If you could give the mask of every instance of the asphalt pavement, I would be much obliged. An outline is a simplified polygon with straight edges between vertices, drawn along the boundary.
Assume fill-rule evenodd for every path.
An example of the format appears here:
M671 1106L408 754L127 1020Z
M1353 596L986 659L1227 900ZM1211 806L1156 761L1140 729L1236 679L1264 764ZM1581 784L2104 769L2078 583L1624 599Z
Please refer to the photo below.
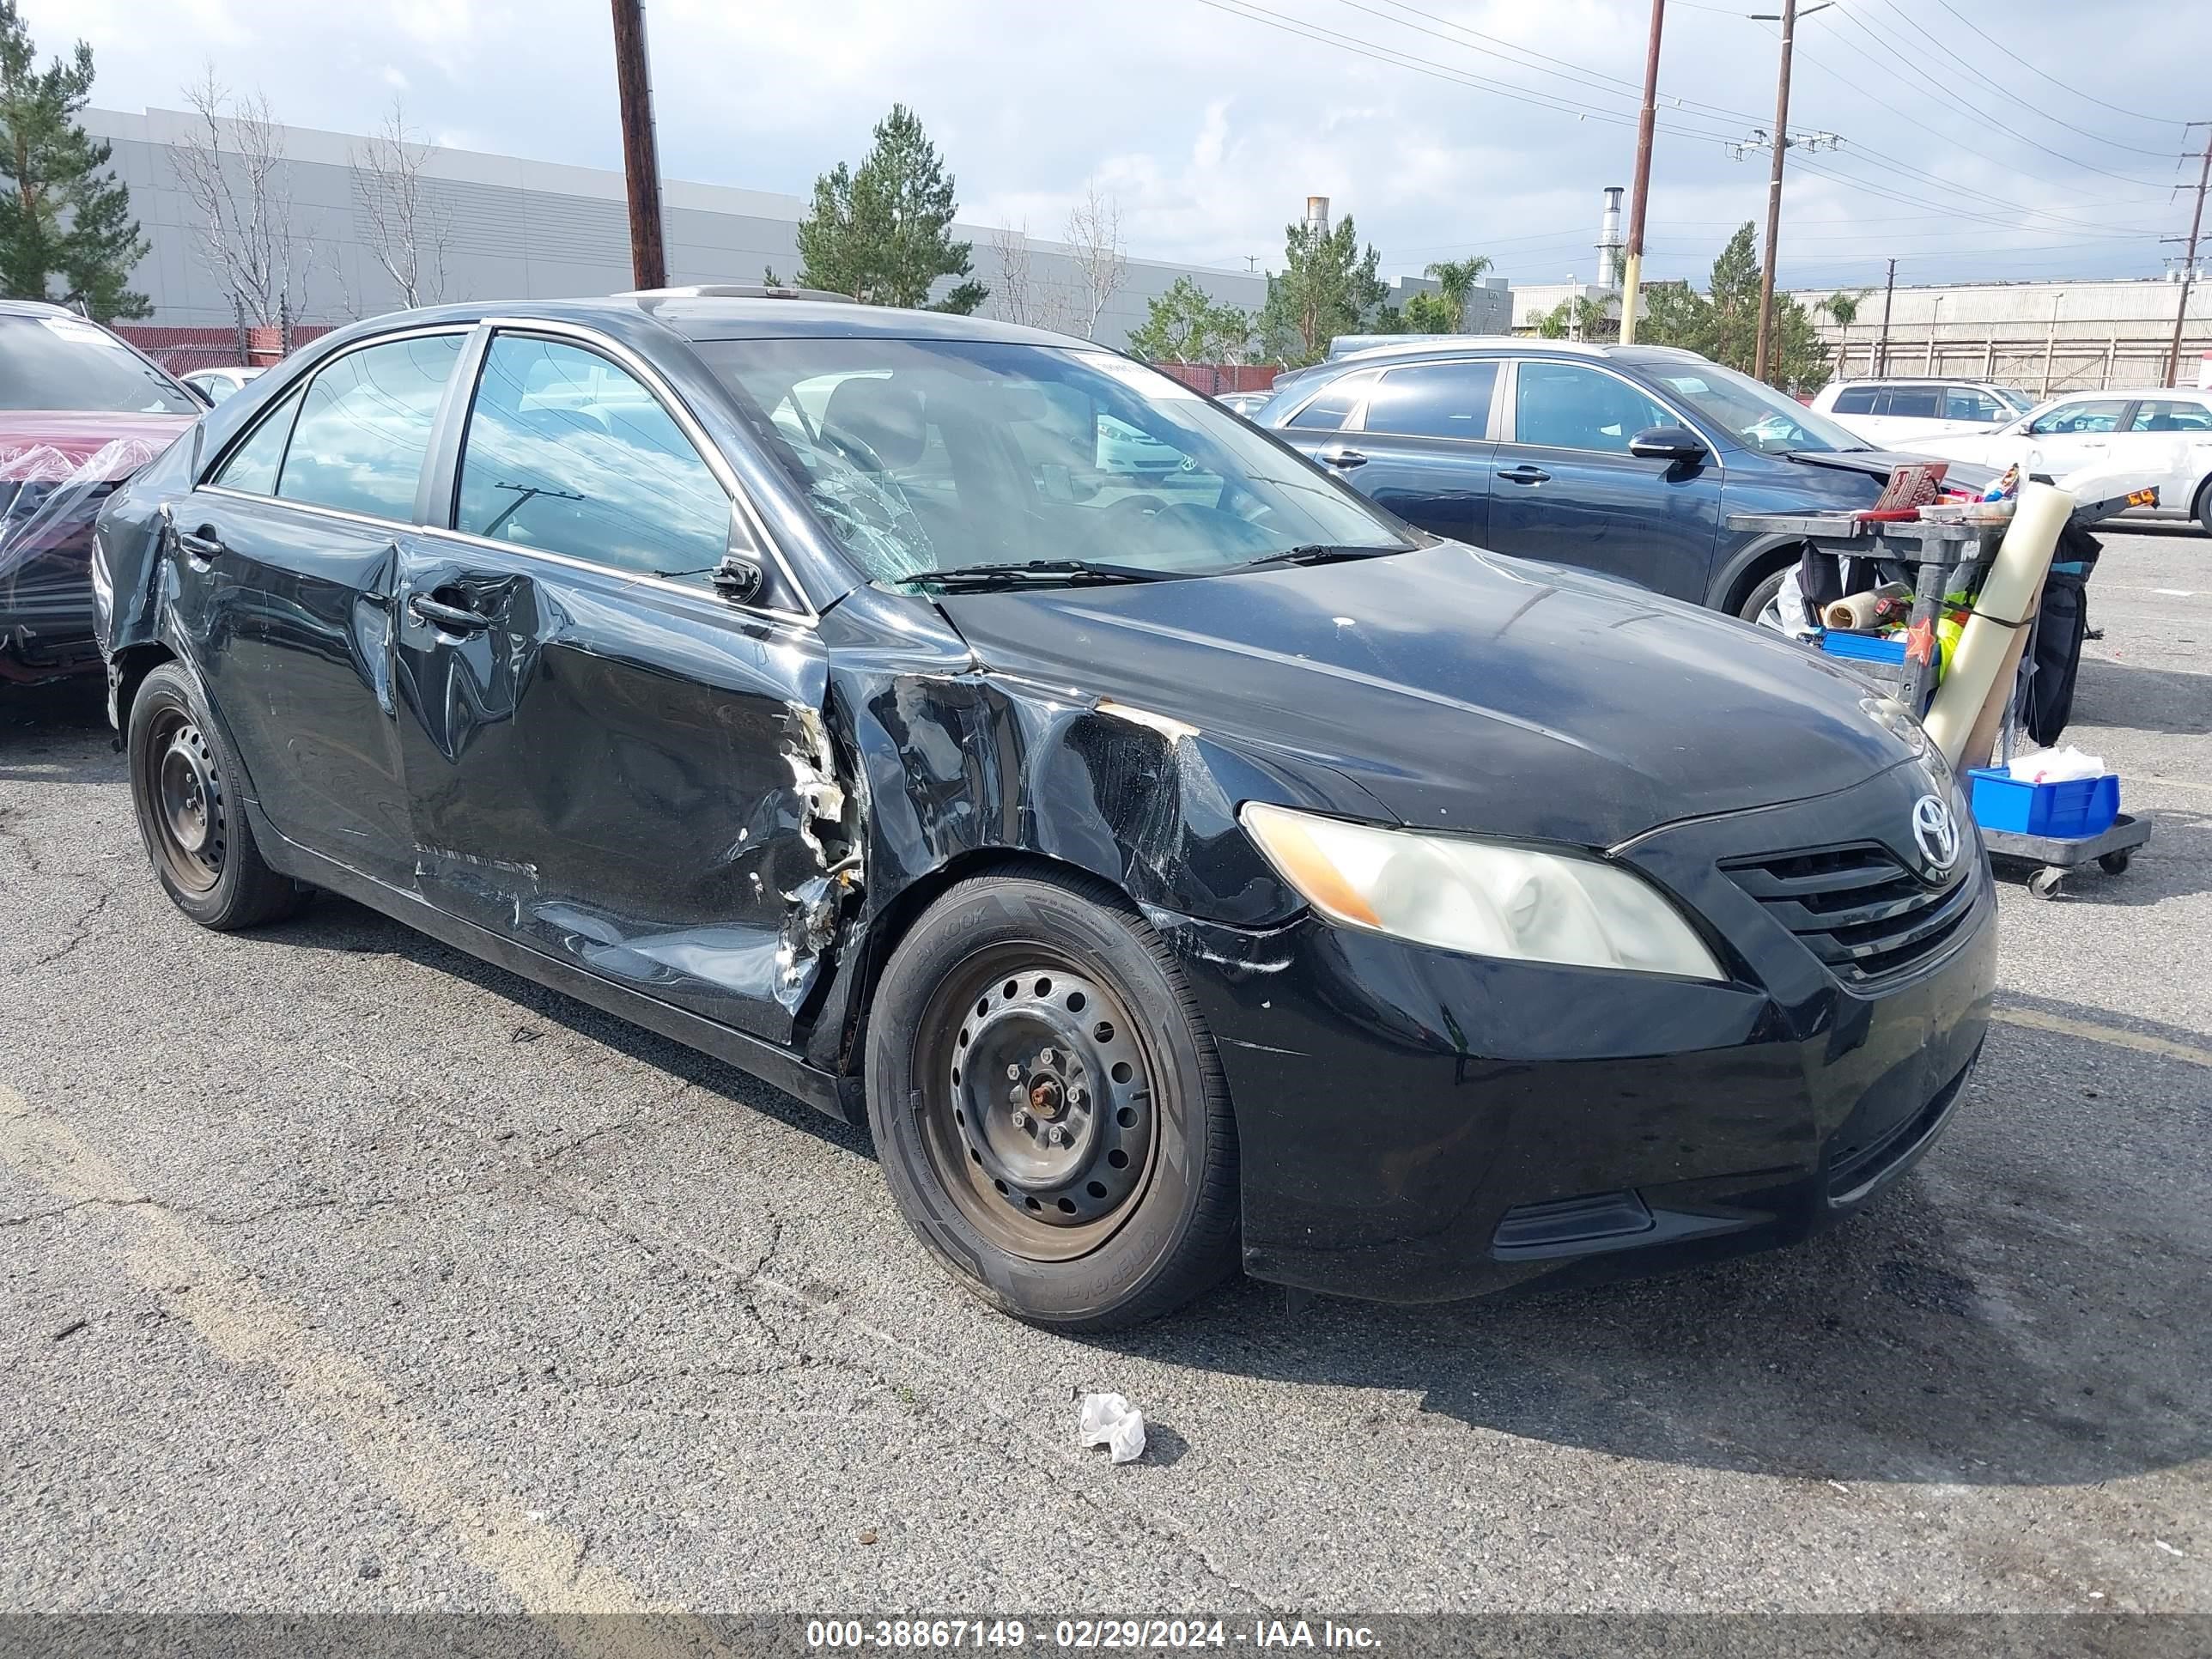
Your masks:
M1950 1131L1918 1170L1856 1222L1784 1253L1611 1288L1398 1311L1236 1285L1138 1334L1077 1341L989 1313L939 1274L896 1216L865 1138L723 1066L331 898L281 927L219 937L176 914L149 875L95 692L0 692L0 1610L2212 1610L2212 541L2185 527L2110 538L2069 739L2108 758L2155 836L2124 876L2081 875L2053 902L2002 884L2001 1021ZM1146 1458L1119 1468L1076 1444L1076 1393L1121 1391L1152 1424Z

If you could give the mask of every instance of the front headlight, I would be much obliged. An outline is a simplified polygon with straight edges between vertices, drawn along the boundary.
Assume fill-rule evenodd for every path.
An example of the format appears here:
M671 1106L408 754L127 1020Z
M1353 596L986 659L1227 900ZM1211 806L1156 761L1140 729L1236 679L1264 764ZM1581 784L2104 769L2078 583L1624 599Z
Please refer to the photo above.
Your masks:
M1352 823L1252 801L1243 807L1239 818L1279 872L1316 909L1333 921L1448 950L1497 957L1720 980L1726 977L1705 945L1660 893L1632 873L1593 859Z

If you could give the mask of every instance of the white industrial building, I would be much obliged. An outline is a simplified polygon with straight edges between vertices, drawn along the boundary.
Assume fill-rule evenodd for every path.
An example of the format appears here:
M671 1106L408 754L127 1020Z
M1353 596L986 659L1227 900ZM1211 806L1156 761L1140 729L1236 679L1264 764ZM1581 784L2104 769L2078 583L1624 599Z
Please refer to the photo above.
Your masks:
M2165 384L2173 326L2184 297L2179 280L2146 279L1899 286L1889 297L1886 349L1883 343L1884 289L1845 289L1859 298L1856 319L1845 331L1823 307L1834 289L1801 290L1795 296L1812 311L1825 340L1838 355L1837 374L1846 377L1878 373L1960 375L2003 382L2039 396L2076 390ZM2205 352L2212 348L2212 297L2200 283L2190 290L2179 380L2196 386Z
M632 287L623 179L622 173L441 147L428 152L423 194L428 215L444 231L447 300L540 299L602 294ZM320 130L283 127L280 185L289 196L297 321L332 322L393 309L400 300L370 251L363 174L354 164L363 139ZM192 115L154 108L137 114L88 108L85 128L113 143L114 165L152 249L131 281L154 304L151 324L173 327L230 327L234 307L196 246L201 218L178 180L174 149L195 127ZM787 279L797 272L796 228L808 204L795 196L668 179L663 185L665 256L671 283L759 282L769 266ZM1095 338L1116 346L1146 319L1148 301L1188 275L1216 301L1256 311L1266 299L1265 275L1129 257L1124 279L1098 319ZM1065 244L1030 237L1028 287L1033 313L1069 314L1085 288L1078 264ZM994 290L986 314L1003 315L1005 284L990 226L961 223L953 234L973 241L974 276Z

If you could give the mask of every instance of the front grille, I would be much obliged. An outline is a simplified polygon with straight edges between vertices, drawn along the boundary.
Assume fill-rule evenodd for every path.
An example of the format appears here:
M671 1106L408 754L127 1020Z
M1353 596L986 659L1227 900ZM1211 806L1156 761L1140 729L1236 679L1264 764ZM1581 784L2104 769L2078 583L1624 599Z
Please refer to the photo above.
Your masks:
M1967 919L1976 900L1978 858L1963 857L1945 885L1930 885L1885 848L1870 844L1728 862L1725 872L1847 983L1866 983L1902 973L1940 953Z

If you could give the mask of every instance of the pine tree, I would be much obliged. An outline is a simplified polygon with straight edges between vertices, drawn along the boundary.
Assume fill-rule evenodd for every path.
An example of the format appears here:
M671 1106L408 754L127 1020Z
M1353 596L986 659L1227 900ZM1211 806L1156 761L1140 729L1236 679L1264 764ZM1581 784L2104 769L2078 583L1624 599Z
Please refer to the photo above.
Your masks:
M1319 362L1335 335L1359 331L1376 316L1389 290L1378 276L1379 253L1371 246L1360 250L1352 216L1346 215L1332 233L1300 222L1286 227L1285 269L1279 275L1270 275L1260 325L1271 349L1293 366Z
M145 296L125 287L130 273L150 249L130 213L127 189L108 170L112 147L88 135L75 117L87 102L94 75L90 46L80 40L69 60L57 57L42 70L15 0L0 0L0 292L15 299L52 300L79 305L98 319L145 316L152 309Z
M923 306L935 281L942 276L968 277L973 243L952 240L947 234L956 211L954 184L917 117L902 105L896 105L874 131L872 149L856 171L842 163L816 181L811 214L799 225L799 284L845 294L866 303L910 307ZM986 286L971 280L960 283L933 308L962 314L972 313L988 295Z

